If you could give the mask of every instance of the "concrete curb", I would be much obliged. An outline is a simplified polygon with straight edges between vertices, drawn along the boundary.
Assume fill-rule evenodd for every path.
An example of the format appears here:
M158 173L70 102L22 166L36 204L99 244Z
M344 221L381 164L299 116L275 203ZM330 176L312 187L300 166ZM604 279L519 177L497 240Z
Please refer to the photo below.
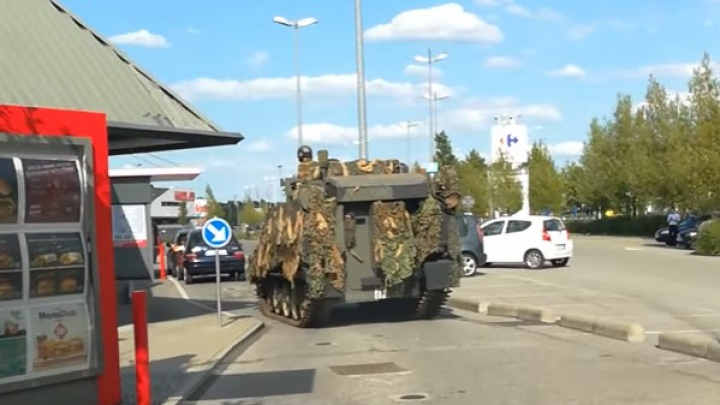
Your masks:
M720 361L720 343L715 339L707 335L687 333L669 332L664 332L659 335L658 348L683 354L696 357L703 358L714 361Z
M504 317L509 317L518 318L518 306L510 304L502 303L489 303L487 309L487 315L491 316Z
M202 387L206 380L210 377L217 366L224 358L228 356L230 352L238 346L254 336L264 328L264 322L257 320L259 322L240 335L229 344L221 348L205 363L194 367L189 368L186 372L192 375L179 394L169 398L162 403L162 405L180 405L189 397Z
M450 297L447 302L447 305L452 308L474 312L479 313L483 313L487 312L488 308L488 303L484 301L479 301L471 299L463 298L456 298Z
M554 324L557 320L557 319L552 310L546 308L525 306L522 306L517 308L517 318L526 321L543 323Z
M555 323L557 319L551 309L528 306L520 306L502 303L490 303L486 301L480 301L464 298L449 298L447 303L449 307L462 310L478 313L485 313L490 316L505 317L510 317L532 322L551 323Z
M641 325L604 319L599 317L574 314L566 314L561 316L558 324L562 327L573 329L609 338L635 343L643 342L646 337L644 329Z

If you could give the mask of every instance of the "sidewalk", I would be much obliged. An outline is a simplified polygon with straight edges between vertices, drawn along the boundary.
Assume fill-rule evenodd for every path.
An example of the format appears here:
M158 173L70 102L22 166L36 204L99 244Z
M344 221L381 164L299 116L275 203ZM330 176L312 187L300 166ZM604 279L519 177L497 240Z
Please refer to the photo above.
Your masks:
M192 305L181 299L163 297L163 293L168 291L167 286L161 285L153 288L148 294L149 342L152 394L152 404L175 404L198 388L211 373L214 366L234 348L250 337L263 326L263 322L251 317L224 318L224 327L218 328L215 314ZM120 359L122 382L123 405L135 405L135 379L133 330L130 326L119 329ZM167 320L173 316L177 319Z

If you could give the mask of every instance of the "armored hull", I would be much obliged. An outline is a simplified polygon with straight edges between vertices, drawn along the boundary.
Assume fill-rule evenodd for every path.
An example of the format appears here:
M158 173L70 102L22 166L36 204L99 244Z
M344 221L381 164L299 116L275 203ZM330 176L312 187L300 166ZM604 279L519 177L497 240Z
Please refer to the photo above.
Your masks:
M322 160L318 163L301 163L297 178L285 180L287 201L269 210L262 227L258 245L249 260L248 274L256 289L262 312L267 316L298 327L318 327L325 323L333 306L342 303L378 302L409 317L430 319L437 316L452 287L458 286L461 275L459 237L454 217L459 198L456 175L451 169L442 168L434 178L422 173L400 173L398 161L348 162Z

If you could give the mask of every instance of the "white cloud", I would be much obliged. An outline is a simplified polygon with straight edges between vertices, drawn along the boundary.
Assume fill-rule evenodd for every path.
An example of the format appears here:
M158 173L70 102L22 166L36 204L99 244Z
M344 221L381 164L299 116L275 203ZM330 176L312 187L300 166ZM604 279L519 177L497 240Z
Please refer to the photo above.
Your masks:
M243 142L239 145L243 146L247 150L253 152L263 152L268 151L272 149L272 144L265 139L255 140L257 141L247 142Z
M403 12L397 15L389 23L377 25L365 31L365 38L370 41L413 40L427 41L432 40L460 41L465 42L476 42L489 44L503 41L504 35L498 26L488 23L476 15L467 11L460 5L455 2L422 9L416 9Z
M170 86L183 97L189 100L208 99L235 100L251 100L270 99L294 97L296 93L296 80L293 76L288 78L260 78L242 81L229 79L199 78L180 82ZM357 90L356 74L331 74L314 77L301 77L304 97L321 96L325 97L354 96ZM391 97L409 100L420 97L427 92L427 83L392 82L377 78L366 81L366 90L369 95ZM451 88L440 83L433 83L434 88L441 94L454 95L455 91Z
M475 0L475 4L486 7L495 7L500 5L501 4L501 0Z
M161 35L154 34L145 29L112 36L108 38L110 42L120 45L130 45L151 48L168 48L170 45L166 38Z
M498 56L494 56L492 57L488 57L484 62L484 67L492 69L510 69L519 67L521 63L518 59L510 57Z
M345 145L358 141L358 128L354 126L344 126L328 123L303 124L303 137L304 141L310 144L333 145ZM373 125L368 127L368 138L369 142L379 139L405 139L407 136L407 129L405 123L398 123L387 125ZM410 133L412 137L423 136L427 133L422 130L422 124L413 128ZM297 125L291 129L285 132L285 137L297 140Z
M404 74L410 76L416 76L427 80L428 73L428 69L427 65L409 64L404 69ZM433 66L433 78L436 79L442 77L442 70L435 66Z
M569 29L568 32L570 39L577 41L581 40L591 35L596 32L597 28L596 26L589 24L577 24Z
M583 142L575 141L569 141L567 142L562 142L555 144L548 145L549 152L556 156L579 156L582 154L584 145Z
M554 106L550 104L522 104L517 99L510 97L503 97L501 98L479 99L471 100L463 107L445 112L439 120L441 123L447 123L448 130L475 131L482 130L488 128L493 122L494 117L507 113L516 115L520 115L524 118L555 122L560 121L564 118L559 110Z
M268 62L270 58L270 54L266 51L257 51L252 54L245 59L246 63L254 67L260 67L264 65Z
M586 72L581 68L575 65L571 64L567 64L561 68L553 71L547 72L547 76L558 77L567 77L582 78L586 76Z
M692 76L693 70L699 67L699 63L672 63L670 64L665 64L642 66L630 72L627 72L623 75L633 77L646 77L652 74L654 77L664 77L668 78L672 77L681 78L687 78ZM718 65L714 63L712 65L713 69L717 69Z

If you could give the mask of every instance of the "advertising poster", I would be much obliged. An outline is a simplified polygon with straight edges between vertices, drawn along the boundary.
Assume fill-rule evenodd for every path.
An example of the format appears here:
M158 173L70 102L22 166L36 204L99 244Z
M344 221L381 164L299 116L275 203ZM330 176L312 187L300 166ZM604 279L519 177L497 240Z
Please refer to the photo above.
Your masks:
M0 226L4 224L16 224L18 220L18 194L17 175L12 158L0 158Z
M75 161L39 160L23 159L22 162L25 179L26 208L25 223L72 223L79 222L82 204L82 190L78 168Z
M112 205L112 220L113 238L114 246L119 247L145 247L148 243L148 237L146 211L146 205Z
M7 309L5 310L0 310L0 383L7 378L24 375L27 373L27 325L24 311L20 309Z
M32 372L37 373L52 370L60 370L64 368L75 368L89 365L90 334L89 319L85 305L80 303L68 303L51 305L30 310L30 320L32 335L30 339L32 350Z
M85 255L81 233L33 233L26 235L30 265L30 298L84 293L85 284Z
M0 301L23 299L23 288L22 265L20 249L17 234L0 234Z

